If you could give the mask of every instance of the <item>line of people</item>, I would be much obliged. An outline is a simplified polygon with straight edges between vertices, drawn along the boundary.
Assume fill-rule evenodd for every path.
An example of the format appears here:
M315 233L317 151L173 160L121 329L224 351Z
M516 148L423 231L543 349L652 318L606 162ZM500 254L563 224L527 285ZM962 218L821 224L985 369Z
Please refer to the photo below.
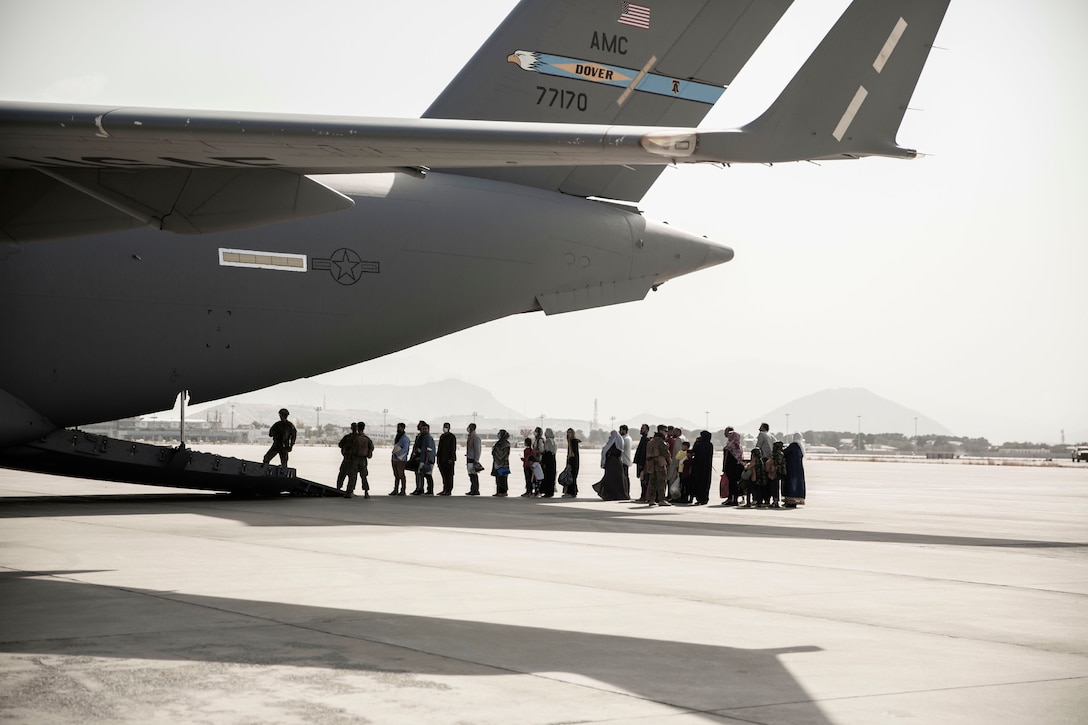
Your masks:
M803 460L805 452L803 435L796 433L788 446L774 438L767 423L763 423L760 428L756 444L747 460L744 459L744 453L739 434L731 428L726 429L727 442L723 456L723 476L720 492L724 500L722 505L743 508L793 508L805 504L806 488Z
M714 450L710 432L703 430L693 444L686 441L680 428L660 424L651 437L649 424L641 425L639 446L634 447L626 424L613 431L599 454L603 476L592 488L602 500L632 500L629 467L634 462L641 495L634 501L653 507L678 504L708 505L712 482ZM750 456L745 460L740 434L731 427L726 428L719 491L724 505L745 508L792 508L805 503L804 440L798 433L788 447L775 440L764 422ZM458 449L457 439L446 422L436 445L427 422L420 420L414 442L409 439L404 424L398 422L391 456L394 484L391 496L436 496L433 469L437 464L443 485L437 496L452 496ZM558 483L563 498L577 498L581 442L572 428L567 428L565 467L558 473L558 446L553 429L536 427L533 437L525 437L521 458L525 486L522 498L550 498L556 495ZM345 497L352 497L359 478L364 496L369 499L367 467L375 446L365 432L365 422L352 423L351 432L339 442L343 460L337 480L338 490L348 481ZM491 450L491 476L495 478L495 497L509 497L511 445L509 432L501 429ZM464 452L466 469L470 483L469 496L481 496L479 474L486 469L481 462L482 442L474 423L467 427ZM407 492L407 471L414 473L414 491Z
M566 455L564 468L559 473L558 464L558 446L553 429L537 427L532 437L525 438L521 458L522 469L525 487L521 497L532 498L551 498L556 495L558 484L561 498L575 498L578 494L578 476L580 468L580 441L571 427L566 430ZM510 495L509 478L512 472L510 463L511 447L509 432L501 428L491 451L492 463L491 475L495 478L495 497L506 497ZM470 491L465 495L480 495L478 479L470 475ZM468 429L470 438L475 435L475 425L471 424ZM466 451L472 445L466 440ZM479 465L476 471L483 471L483 466ZM477 442L475 450L480 449Z
M719 491L724 506L740 506L740 498L745 499L744 508L794 508L805 503L806 487L803 464L804 440L800 434L795 434L789 446L776 441L765 422L760 427L757 444L749 458L745 459L740 434L731 426L724 430L727 443L723 452ZM642 491L637 503L645 503L650 507L676 505L708 505L712 483L714 452L711 433L703 429L693 444L686 440L681 429L661 424L651 438L648 425L643 424L640 430L641 438L633 457ZM630 491L626 484L626 465L609 467L609 462L631 460L624 452L629 451L630 439L626 434L626 427L621 427L619 436L615 430L602 451L603 479L593 488L603 500L628 500Z
M437 444L430 432L429 424L422 420L417 423L417 434L413 442L408 438L405 423L398 423L393 439L391 461L394 483L390 496L452 496L456 462L458 457L456 437L449 423L445 423ZM573 429L568 428L566 435L566 466L557 476L557 460L558 448L553 430L537 428L533 439L526 438L526 446L521 457L526 484L524 497L554 497L557 481L562 489L561 497L573 498L578 496L577 480L580 464L579 441ZM344 495L352 498L358 479L365 497L369 499L369 484L367 478L367 463L373 454L373 443L365 433L365 422L351 423L351 431L341 439L339 446L343 458L336 484L337 489L343 489L345 482L349 483ZM491 450L492 465L491 474L496 480L494 497L509 496L510 457L511 449L509 432L501 429ZM470 483L469 497L481 495L479 475L485 468L482 463L482 442L474 423L467 426L464 452L467 473ZM436 494L433 471L437 464L443 487ZM409 493L407 489L407 474L410 470L414 475L414 489Z

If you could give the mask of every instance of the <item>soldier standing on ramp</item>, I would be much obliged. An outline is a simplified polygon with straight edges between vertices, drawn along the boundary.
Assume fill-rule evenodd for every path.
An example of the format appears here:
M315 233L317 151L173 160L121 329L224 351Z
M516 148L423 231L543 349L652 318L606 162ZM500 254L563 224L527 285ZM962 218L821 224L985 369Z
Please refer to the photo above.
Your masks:
M268 464L275 455L279 455L281 466L287 467L288 455L296 441L297 431L294 425L288 420L289 412L285 407L278 411L280 420L272 425L269 431L269 435L273 440L272 446L263 458L263 463Z

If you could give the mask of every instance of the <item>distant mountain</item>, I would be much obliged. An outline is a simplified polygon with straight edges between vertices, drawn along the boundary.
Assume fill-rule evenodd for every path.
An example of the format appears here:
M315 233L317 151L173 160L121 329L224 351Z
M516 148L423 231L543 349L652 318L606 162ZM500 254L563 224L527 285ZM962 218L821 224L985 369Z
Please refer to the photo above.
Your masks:
M916 426L918 435L954 435L946 427L922 414L860 388L840 388L824 390L792 401L746 423L740 430L744 432L755 432L762 421L769 423L772 430L786 432L787 416L790 431L816 430L821 431L857 431L859 427L858 416L861 416L860 425L863 433L898 433L908 436L914 435Z
M497 401L491 393L480 387L457 380L451 380L410 386L376 385L336 386L300 379L197 407L196 419L217 414L227 423L233 405L236 424L242 425L256 419L269 424L276 419L275 411L282 407L290 409L292 421L301 419L311 426L318 416L316 408L321 407L320 418L322 423L348 424L354 420L366 420L370 425L379 424L384 416L389 422L404 421L413 428L416 421L423 419L435 425L440 419L458 423L465 419L471 420L473 411L481 419L519 420L521 414Z
M397 422L405 422L412 431L417 420L428 420L435 429L448 420L457 432L475 419L482 431L505 428L517 436L518 431L541 424L539 418L530 418L498 401L487 389L458 380L404 386L388 385L335 386L302 379L192 408L189 418L218 420L223 425L247 426L255 420L266 426L277 420L276 411L283 406L291 410L291 419L309 426L331 424L345 427L357 419L368 422L368 429L378 430L384 422L391 428ZM738 427L743 434L754 434L763 420L770 424L773 432L786 432L787 418L790 431L818 430L857 431L860 414L862 432L914 434L916 418L918 434L952 435L952 431L929 417L860 388L829 389L794 400ZM705 425L682 418L643 413L624 419L615 419L616 426L626 421L635 436L641 423L678 425L688 434L697 434ZM588 421L555 417L545 418L543 425L561 432L569 426L588 434ZM611 419L599 421L599 428L609 430ZM720 430L719 424L711 421L712 430Z

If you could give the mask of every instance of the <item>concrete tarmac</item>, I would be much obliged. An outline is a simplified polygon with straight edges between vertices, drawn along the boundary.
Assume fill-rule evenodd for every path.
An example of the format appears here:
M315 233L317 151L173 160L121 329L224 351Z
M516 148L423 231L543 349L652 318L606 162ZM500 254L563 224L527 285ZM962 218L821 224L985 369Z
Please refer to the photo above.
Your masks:
M371 498L243 500L223 496L0 471L0 721L35 723L612 723L692 725L699 723L1088 723L1088 466L1020 466L806 460L808 504L796 510L739 510L718 506L657 508L589 499L599 469L586 451L579 499L529 500L511 476L511 498L491 498L493 478L482 476L485 496L466 498L467 478L459 466L452 497L393 497L384 451L374 459ZM334 479L336 449L299 448L293 459L303 477Z

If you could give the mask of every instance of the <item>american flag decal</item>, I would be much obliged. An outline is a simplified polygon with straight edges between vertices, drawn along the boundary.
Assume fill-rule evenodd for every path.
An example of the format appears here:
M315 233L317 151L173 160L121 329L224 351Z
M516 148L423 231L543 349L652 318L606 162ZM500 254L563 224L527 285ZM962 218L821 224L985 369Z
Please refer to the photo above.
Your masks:
M650 7L628 2L623 2L622 11L618 20L619 23L644 29L649 29L650 25Z

